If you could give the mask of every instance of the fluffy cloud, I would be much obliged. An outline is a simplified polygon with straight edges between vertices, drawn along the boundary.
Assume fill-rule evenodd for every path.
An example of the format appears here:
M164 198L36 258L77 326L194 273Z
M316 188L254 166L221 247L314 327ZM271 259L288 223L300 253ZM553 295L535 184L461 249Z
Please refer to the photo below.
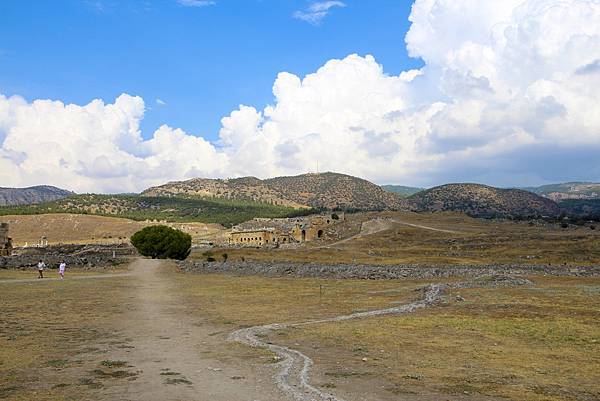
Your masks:
M199 175L217 175L221 173L220 169L227 164L226 155L217 152L214 146L201 138L189 135L178 129L162 126L155 132L152 139L144 141L140 135L139 124L144 112L144 103L141 98L123 94L112 104L105 104L97 99L84 106L66 105L57 101L39 100L29 103L19 97L6 98L0 95L0 139L2 146L0 153L0 176L4 186L16 186L46 183L74 189L81 192L101 190L111 192L139 190L145 186L177 177L191 177Z
M478 0L416 0L410 18L412 24L405 41L411 55L424 59L424 68L388 76L372 56L351 55L342 60L331 60L314 73L302 78L281 72L273 85L274 103L261 110L243 105L222 120L219 142L214 144L169 126L160 127L150 140L143 140L138 128L145 109L141 98L122 94L112 105L96 100L82 107L44 100L29 103L18 97L0 97L0 177L4 185L50 183L82 191L133 191L162 181L198 176L222 176L295 174L314 170L318 161L321 170L332 170L362 176L376 181L428 185L449 181L479 181L499 185L520 185L570 179L600 179L600 112L600 0L514 0L482 2Z

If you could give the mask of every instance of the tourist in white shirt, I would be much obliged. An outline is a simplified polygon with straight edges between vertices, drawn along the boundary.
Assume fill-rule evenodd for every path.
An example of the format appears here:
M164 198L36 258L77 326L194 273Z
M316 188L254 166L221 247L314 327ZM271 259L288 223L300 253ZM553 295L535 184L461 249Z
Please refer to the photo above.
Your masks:
M59 274L62 281L64 278L65 271L66 267L66 264L63 260L59 265Z
M38 271L38 277L39 279L43 279L44 278L43 275L44 268L46 267L45 263L41 260L40 259L37 265Z

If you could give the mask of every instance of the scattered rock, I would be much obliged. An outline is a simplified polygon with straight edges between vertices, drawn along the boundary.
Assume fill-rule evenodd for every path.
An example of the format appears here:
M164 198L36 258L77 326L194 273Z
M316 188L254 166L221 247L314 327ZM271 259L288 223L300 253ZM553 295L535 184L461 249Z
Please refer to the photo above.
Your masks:
M252 275L271 277L304 277L346 279L366 279L370 280L385 279L399 279L406 278L423 279L457 277L475 277L482 284L488 286L530 285L531 281L515 276L522 275L583 276L600 276L600 266L588 266L575 269L562 266L536 265L425 265L410 264L396 265L370 265L340 264L334 265L310 263L264 262L240 262L236 261L206 264L201 261L188 260L177 263L181 271L204 274L231 274L243 276Z

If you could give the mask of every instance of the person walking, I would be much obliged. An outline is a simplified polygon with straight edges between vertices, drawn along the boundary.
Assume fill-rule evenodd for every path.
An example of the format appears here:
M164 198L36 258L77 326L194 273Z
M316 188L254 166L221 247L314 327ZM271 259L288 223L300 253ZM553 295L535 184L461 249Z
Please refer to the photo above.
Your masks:
M40 259L37 265L38 271L38 279L43 279L43 272L46 266L44 262L41 260Z
M59 265L59 273L61 280L64 280L64 276L66 267L66 263L64 261L60 261L62 262Z

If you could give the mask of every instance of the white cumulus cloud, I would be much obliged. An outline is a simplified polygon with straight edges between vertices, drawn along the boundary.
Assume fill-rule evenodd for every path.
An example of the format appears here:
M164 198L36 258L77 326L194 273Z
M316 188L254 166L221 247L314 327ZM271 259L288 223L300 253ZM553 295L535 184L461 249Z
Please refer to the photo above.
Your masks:
M318 161L321 171L329 170L358 175L381 183L390 182L427 186L450 181L476 181L499 185L523 185L571 179L600 180L600 91L600 0L507 0L503 2L471 0L416 0L413 5L406 42L410 54L424 60L423 68L389 76L372 56L350 55L340 60L330 60L317 71L302 78L283 71L273 85L274 103L262 109L244 104L224 118L216 144L167 125L158 129L149 140L143 140L138 129L146 106L141 98L123 94L110 105L98 99L82 106L46 100L27 101L19 97L0 96L0 177L4 186L48 183L80 191L134 191L169 180L201 176L217 177L252 175L263 177L312 171Z

